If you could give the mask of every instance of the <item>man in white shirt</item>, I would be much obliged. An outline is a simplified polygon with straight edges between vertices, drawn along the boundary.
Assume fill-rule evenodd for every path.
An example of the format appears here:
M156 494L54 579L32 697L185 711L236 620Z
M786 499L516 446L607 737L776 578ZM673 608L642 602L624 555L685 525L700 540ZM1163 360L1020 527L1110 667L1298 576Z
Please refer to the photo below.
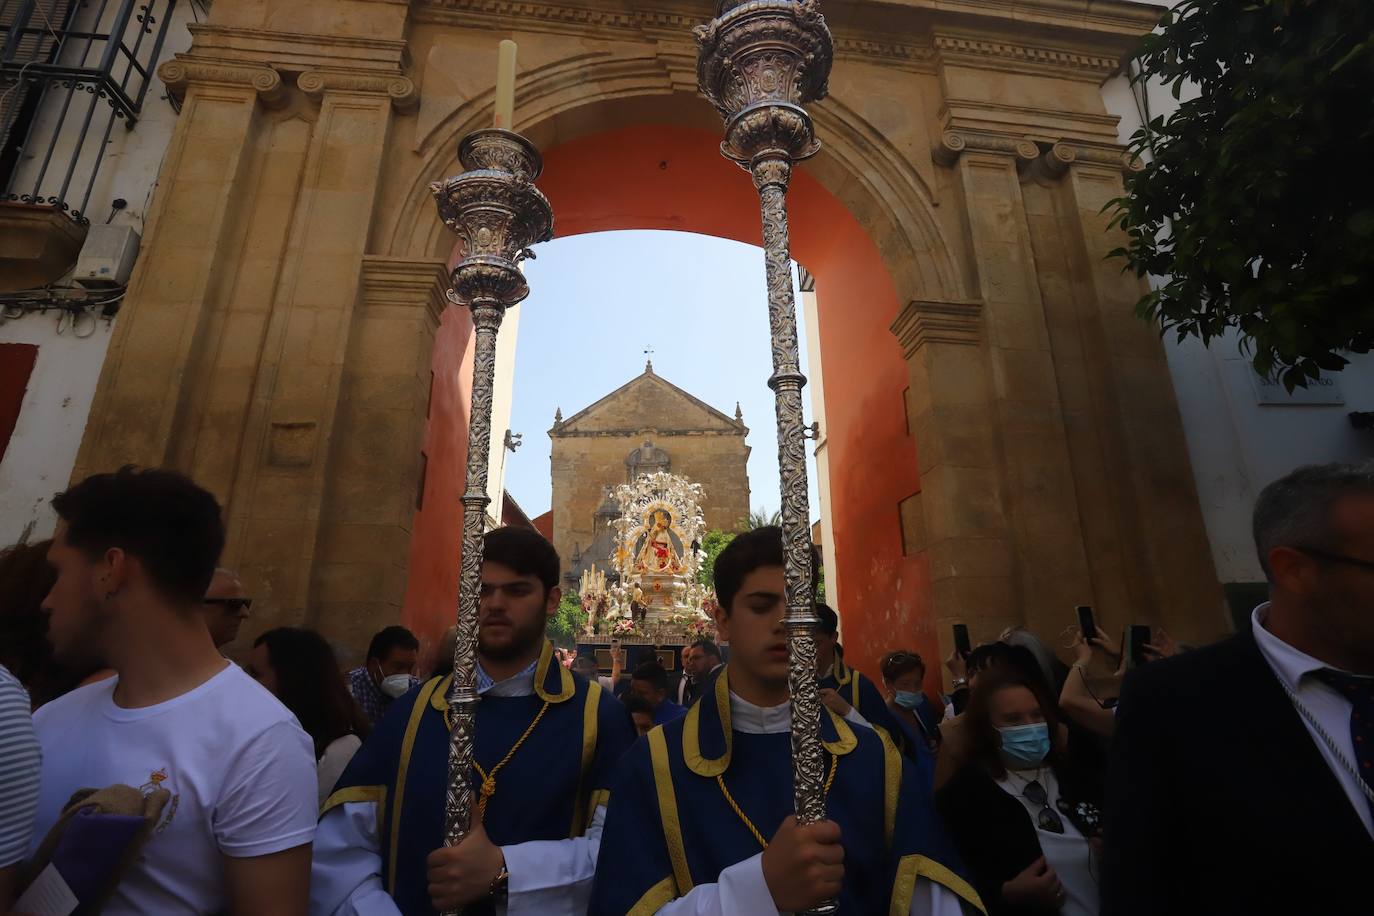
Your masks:
M1259 556L1271 594L1237 635L1219 644L1144 666L1127 676L1120 701L1105 815L1104 916L1297 913L1364 914L1370 911L1366 872L1374 857L1374 649L1374 462L1303 467L1266 487L1256 502L1252 527ZM1294 880L1256 880L1256 876L1292 874Z
M219 509L212 495L182 476L168 471L127 469L93 476L53 499L60 522L48 557L58 577L44 604L51 616L49 635L57 658L101 656L118 676L78 689L41 707L33 721L44 755L35 840L40 842L78 789L123 784L149 792L163 788L172 797L138 858L129 865L102 912L109 914L175 913L298 914L306 910L316 797L313 746L292 715L269 693L216 651L200 608L225 539Z

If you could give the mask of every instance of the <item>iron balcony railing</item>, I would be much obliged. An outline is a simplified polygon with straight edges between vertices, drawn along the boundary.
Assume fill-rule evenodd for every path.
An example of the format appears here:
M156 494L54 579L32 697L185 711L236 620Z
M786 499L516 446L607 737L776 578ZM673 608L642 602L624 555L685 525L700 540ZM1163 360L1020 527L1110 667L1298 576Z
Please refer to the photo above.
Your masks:
M6 200L57 207L79 223L88 223L86 212L116 120L131 130L137 122L160 55L176 0L0 0L0 173Z

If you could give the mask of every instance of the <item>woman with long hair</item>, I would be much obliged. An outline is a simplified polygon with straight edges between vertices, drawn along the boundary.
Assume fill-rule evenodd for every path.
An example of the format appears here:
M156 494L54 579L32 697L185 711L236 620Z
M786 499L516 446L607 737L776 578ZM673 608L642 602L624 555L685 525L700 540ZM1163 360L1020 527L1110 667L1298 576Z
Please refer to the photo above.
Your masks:
M1043 680L1006 667L982 672L964 715L964 764L935 798L990 916L1027 916L1043 914L1094 916L1099 912L1097 845L1100 832L1100 815L1093 780L1081 777L1066 755L1066 734Z
M370 731L369 721L348 690L333 650L319 633L306 629L282 627L265 632L256 639L246 668L247 672L277 697L295 716L314 743L317 766L319 801L323 803L346 766Z

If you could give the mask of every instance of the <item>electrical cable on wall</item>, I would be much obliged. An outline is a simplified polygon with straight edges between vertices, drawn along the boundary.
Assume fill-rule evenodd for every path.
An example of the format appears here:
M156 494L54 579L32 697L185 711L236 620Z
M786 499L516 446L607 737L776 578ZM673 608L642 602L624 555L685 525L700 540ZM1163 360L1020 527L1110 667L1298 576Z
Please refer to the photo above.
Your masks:
M95 335L98 320L102 318L110 325L128 288L119 287L106 290L90 291L75 287L47 287L43 288L0 293L0 323L20 319L30 314L57 311L56 332L59 336L69 332L78 339L85 339Z

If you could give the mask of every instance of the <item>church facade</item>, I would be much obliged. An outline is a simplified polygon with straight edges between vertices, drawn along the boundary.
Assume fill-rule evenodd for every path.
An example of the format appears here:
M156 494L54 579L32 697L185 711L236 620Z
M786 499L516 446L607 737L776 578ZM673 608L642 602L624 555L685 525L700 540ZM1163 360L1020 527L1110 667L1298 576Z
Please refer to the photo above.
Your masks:
M708 529L732 530L749 512L750 494L747 472L748 430L737 407L733 418L700 400L655 373L650 362L641 375L565 420L559 413L549 433L551 439L552 519L553 541L562 559L565 587L576 583L583 570L593 566L607 571L613 544L610 527L619 513L609 490L645 474L666 470L688 478L705 489L704 513Z

